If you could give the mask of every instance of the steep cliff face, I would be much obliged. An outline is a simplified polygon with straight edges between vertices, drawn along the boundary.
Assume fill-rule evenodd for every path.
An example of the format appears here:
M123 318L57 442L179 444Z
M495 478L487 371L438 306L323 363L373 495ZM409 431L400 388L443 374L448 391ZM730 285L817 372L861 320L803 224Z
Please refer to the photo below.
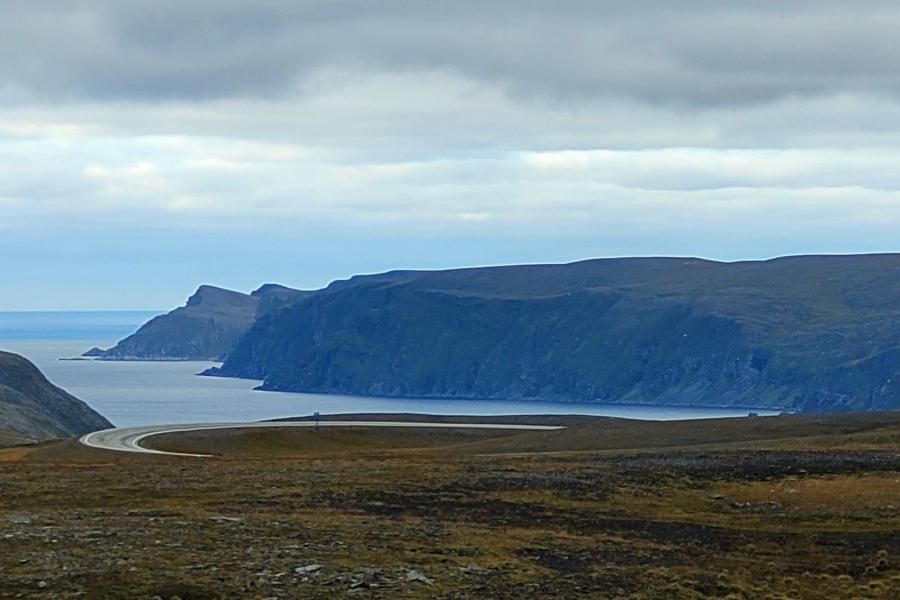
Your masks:
M258 299L257 313L257 317L275 312L290 305L315 292L309 291L299 290L276 284L263 284L261 287L251 293L252 296Z
M42 440L58 437L68 437L110 427L109 422L81 401L51 384L35 366L23 357L0 351L0 431L20 439Z
M900 255L839 257L797 257L759 262L721 263L692 259L625 259L588 261L566 265L541 265L430 272L396 272L338 282L278 312L261 317L236 346L216 374L264 379L264 389L404 396L510 398L693 405L735 405L822 410L900 408Z
M206 285L200 287L188 300L186 305L149 321L136 332L108 350L93 349L84 355L110 360L222 360L249 329L259 313L276 310L288 304L294 296L300 296L302 292L281 286L269 284L250 294L242 293Z

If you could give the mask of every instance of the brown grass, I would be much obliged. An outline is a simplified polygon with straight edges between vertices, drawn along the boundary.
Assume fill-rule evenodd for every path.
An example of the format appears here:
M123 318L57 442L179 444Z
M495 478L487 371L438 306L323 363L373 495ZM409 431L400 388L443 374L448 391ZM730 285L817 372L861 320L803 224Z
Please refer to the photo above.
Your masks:
M878 458L895 453L893 415L817 422L795 418L732 420L668 425L605 421L595 432L580 424L568 449L557 435L487 432L469 435L445 430L234 431L173 436L156 442L193 451L214 449L228 456L210 459L140 456L83 449L72 442L0 452L0 559L0 597L173 598L525 598L895 598L900 585L900 471ZM847 449L879 449L873 455L851 455L860 467L844 470ZM315 562L324 567L306 580L293 569ZM427 574L434 585L406 581L411 569ZM739 443L726 438L739 432L757 439ZM556 448L551 455L525 452L534 447Z
M518 433L501 430L455 429L411 429L336 427L323 427L317 430L309 428L288 428L272 430L248 429L233 429L169 434L148 438L145 443L146 447L175 452L213 454L228 457L285 457L315 454L348 453L409 450L419 450L450 447L506 437Z

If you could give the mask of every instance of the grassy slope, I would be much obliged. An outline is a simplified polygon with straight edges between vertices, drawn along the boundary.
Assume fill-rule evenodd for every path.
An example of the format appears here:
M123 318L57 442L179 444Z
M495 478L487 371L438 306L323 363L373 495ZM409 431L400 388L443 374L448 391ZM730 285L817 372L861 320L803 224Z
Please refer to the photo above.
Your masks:
M35 443L33 439L25 437L4 431L0 431L0 448L7 448Z
M37 368L25 358L11 353L0 352L0 430L25 438L40 440L77 435L98 429L109 427L110 423L80 400L51 384Z
M434 429L409 430L398 433L397 429L347 428L322 428L318 431L291 429L276 431L252 429L245 430L205 431L157 436L147 440L146 447L186 453L203 453L242 457L270 457L340 453L365 453L389 450L438 448L512 435L508 432L476 430L465 430L453 431Z
M468 417L417 415L324 415L324 419L364 420L370 418L387 421L482 422L561 425L567 429L544 432L525 432L494 430L458 429L321 428L317 431L307 429L206 431L168 434L147 439L146 445L153 448L188 453L208 453L234 457L253 456L281 456L348 452L365 452L398 449L444 450L455 454L552 453L671 448L701 446L745 445L751 442L804 441L826 440L831 443L844 438L857 441L876 440L883 434L889 445L895 431L900 431L900 412L820 415L790 415L673 421L647 421L602 417L568 416L512 416Z
M0 530L6 552L0 553L4 593L39 598L78 596L113 598L153 597L456 598L694 598L894 598L900 582L900 513L895 502L900 493L900 424L897 413L818 417L801 416L694 422L644 423L615 419L569 420L568 447L540 433L468 441L445 431L432 438L412 430L275 433L265 442L254 432L217 432L217 439L191 434L176 443L216 445L220 450L254 449L255 456L200 460L90 451L65 442L23 452L0 450ZM507 455L506 450L540 449L543 445L566 453ZM311 564L323 565L314 575L296 575L293 569ZM410 569L426 574L432 584L408 580ZM757 440L735 443L735 435ZM309 446L313 437L328 443ZM14 463L2 459L15 452Z

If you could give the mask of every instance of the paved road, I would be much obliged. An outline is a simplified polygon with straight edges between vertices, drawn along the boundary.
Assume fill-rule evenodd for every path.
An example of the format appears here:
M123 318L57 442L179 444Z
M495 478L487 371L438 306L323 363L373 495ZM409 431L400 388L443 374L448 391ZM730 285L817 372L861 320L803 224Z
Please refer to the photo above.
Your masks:
M109 429L86 434L80 438L79 442L87 447L116 451L150 454L202 457L208 457L212 455L169 452L146 448L140 443L150 437L169 433L238 428L314 427L315 423L310 421L284 422L213 423L147 426ZM429 428L485 429L508 430L545 431L565 429L561 426L484 423L456 423L365 421L320 421L318 425L322 427L374 427Z

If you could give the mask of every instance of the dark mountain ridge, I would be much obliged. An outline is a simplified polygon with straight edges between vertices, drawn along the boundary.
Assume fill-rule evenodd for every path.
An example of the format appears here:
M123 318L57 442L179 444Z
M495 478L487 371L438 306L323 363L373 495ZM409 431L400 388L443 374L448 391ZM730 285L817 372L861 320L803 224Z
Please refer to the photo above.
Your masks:
M264 379L263 389L411 397L527 399L674 405L752 406L806 410L874 410L900 407L900 254L846 256L805 256L727 263L691 258L632 258L591 260L567 264L472 268L441 271L396 271L341 280L256 319L215 374Z
M39 441L52 438L74 436L113 426L108 421L89 407L83 402L50 383L32 363L18 355L0 351L0 431L23 438Z

